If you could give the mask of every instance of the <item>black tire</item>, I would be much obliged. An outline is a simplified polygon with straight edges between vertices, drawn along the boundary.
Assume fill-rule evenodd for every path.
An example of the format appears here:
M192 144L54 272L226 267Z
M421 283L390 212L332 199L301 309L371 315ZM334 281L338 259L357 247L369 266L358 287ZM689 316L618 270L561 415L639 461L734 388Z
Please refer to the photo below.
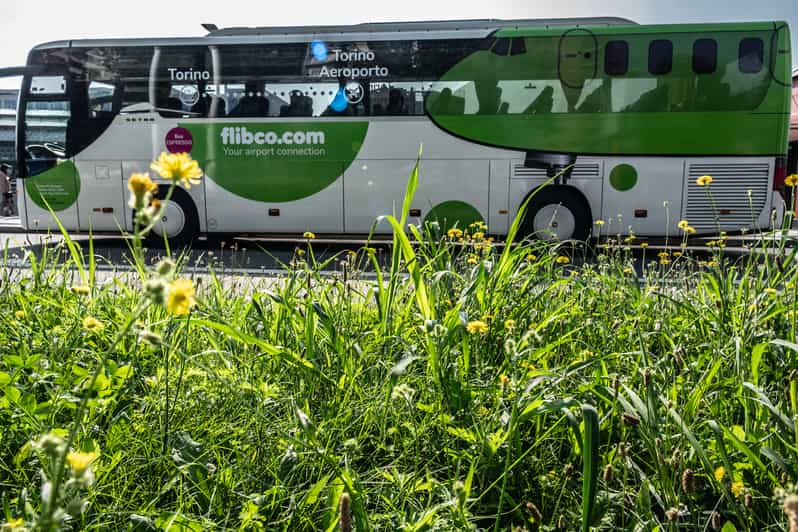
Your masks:
M569 186L547 186L538 192L529 202L526 213L520 227L519 236L543 239L548 235L543 235L541 226L535 227L535 219L542 210L553 205L557 210L564 209L573 217L573 229L568 235L560 235L560 240L571 240L586 241L590 236L592 225L592 216L589 203L577 189Z
M183 222L182 226L174 235L167 235L170 248L182 248L189 247L199 234L199 219L198 212L193 200L187 192L180 188L175 188L169 200L170 204L167 208L171 208L175 207L180 210L177 213L182 214ZM165 244L163 235L153 228L146 237L145 241L148 246L157 248L164 247ZM161 185L154 197L164 202L169 187ZM168 212L164 212L164 217L168 217Z

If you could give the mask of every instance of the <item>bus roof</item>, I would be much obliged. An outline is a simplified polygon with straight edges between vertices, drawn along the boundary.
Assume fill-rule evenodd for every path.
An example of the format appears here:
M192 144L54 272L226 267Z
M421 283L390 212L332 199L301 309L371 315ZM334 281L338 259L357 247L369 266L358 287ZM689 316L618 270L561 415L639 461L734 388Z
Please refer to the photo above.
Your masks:
M612 34L616 32L627 34L641 33L737 31L768 31L787 23L771 21L651 25L640 25L628 19L612 17L595 18L539 19L497 20L490 19L478 20L370 23L347 26L321 26L226 28L213 31L204 36L192 37L88 39L55 41L38 45L33 50L114 46L200 46L234 44L280 43L289 40L295 42L310 42L317 39L331 41L343 40L352 41L371 41L485 38L495 33L499 37L515 37L543 35L558 27L579 27L588 28L598 34Z
M64 40L49 42L35 46L33 50L73 47L129 46L145 46L162 44L183 45L233 44L282 42L287 37L297 41L310 41L316 39L335 40L343 38L350 40L387 40L396 39L398 33L404 39L465 38L483 38L498 30L535 27L544 28L555 26L586 26L637 25L634 21L617 17L588 18L530 19L501 20L495 19L448 21L368 23L344 26L251 27L237 27L218 29L200 37L176 38L141 38Z
M474 30L482 30L493 31L497 29L525 27L569 26L578 25L627 25L636 23L628 19L615 17L600 17L592 18L519 19L512 20L490 19L443 21L390 22L337 26L260 27L234 27L221 29L210 32L208 36L271 35L338 34L364 33L403 32L428 32Z

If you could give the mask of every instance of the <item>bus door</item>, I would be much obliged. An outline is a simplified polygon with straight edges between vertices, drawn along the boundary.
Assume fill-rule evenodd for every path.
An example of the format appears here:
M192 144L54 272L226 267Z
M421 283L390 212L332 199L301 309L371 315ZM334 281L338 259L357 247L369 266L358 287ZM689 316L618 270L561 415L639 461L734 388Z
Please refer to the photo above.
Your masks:
M24 212L28 227L32 229L58 231L58 225L52 215L51 210L66 229L78 228L78 213L77 200L80 189L79 175L68 151L68 132L70 127L71 109L69 77L64 74L49 73L40 75L26 76L23 81L20 99L18 124L22 124L22 130L18 132L18 155L21 159L20 174L23 178Z
M83 79L73 79L72 139L70 143L75 155L75 167L83 186L80 197L80 230L85 231L115 231L125 227L125 202L122 175L122 162L117 158L109 158L108 150L114 155L113 149L119 149L111 140L107 140L94 149L93 144L107 130L112 127L115 118L119 113L121 105L120 87L116 83ZM128 131L116 130L109 133L109 139L130 133L128 127Z

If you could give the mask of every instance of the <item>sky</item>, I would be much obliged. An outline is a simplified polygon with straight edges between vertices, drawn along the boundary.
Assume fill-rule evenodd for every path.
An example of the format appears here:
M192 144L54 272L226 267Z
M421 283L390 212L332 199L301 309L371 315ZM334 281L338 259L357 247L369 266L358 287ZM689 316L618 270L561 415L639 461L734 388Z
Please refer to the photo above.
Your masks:
M798 67L798 2L794 0L522 0L455 1L436 0L297 0L282 3L272 0L225 2L214 0L169 1L159 0L114 1L110 0L0 0L0 67L24 65L29 49L37 44L57 40L90 38L190 36L205 35L201 23L213 23L220 27L239 26L274 26L352 24L364 22L490 18L555 18L605 16L625 17L642 24L660 23L786 20L792 28L793 65ZM18 79L0 79L0 88L17 88Z

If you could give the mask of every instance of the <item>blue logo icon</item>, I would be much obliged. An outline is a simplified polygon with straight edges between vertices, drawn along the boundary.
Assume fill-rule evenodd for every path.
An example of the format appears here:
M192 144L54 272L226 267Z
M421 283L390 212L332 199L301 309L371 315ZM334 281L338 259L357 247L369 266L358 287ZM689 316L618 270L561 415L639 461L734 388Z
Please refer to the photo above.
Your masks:
M311 43L311 51L313 56L317 61L322 62L326 61L328 57L328 50L326 44L322 41L316 40Z
M343 112L349 107L349 102L347 98L346 93L344 88L340 88L330 105L331 108L336 112Z

